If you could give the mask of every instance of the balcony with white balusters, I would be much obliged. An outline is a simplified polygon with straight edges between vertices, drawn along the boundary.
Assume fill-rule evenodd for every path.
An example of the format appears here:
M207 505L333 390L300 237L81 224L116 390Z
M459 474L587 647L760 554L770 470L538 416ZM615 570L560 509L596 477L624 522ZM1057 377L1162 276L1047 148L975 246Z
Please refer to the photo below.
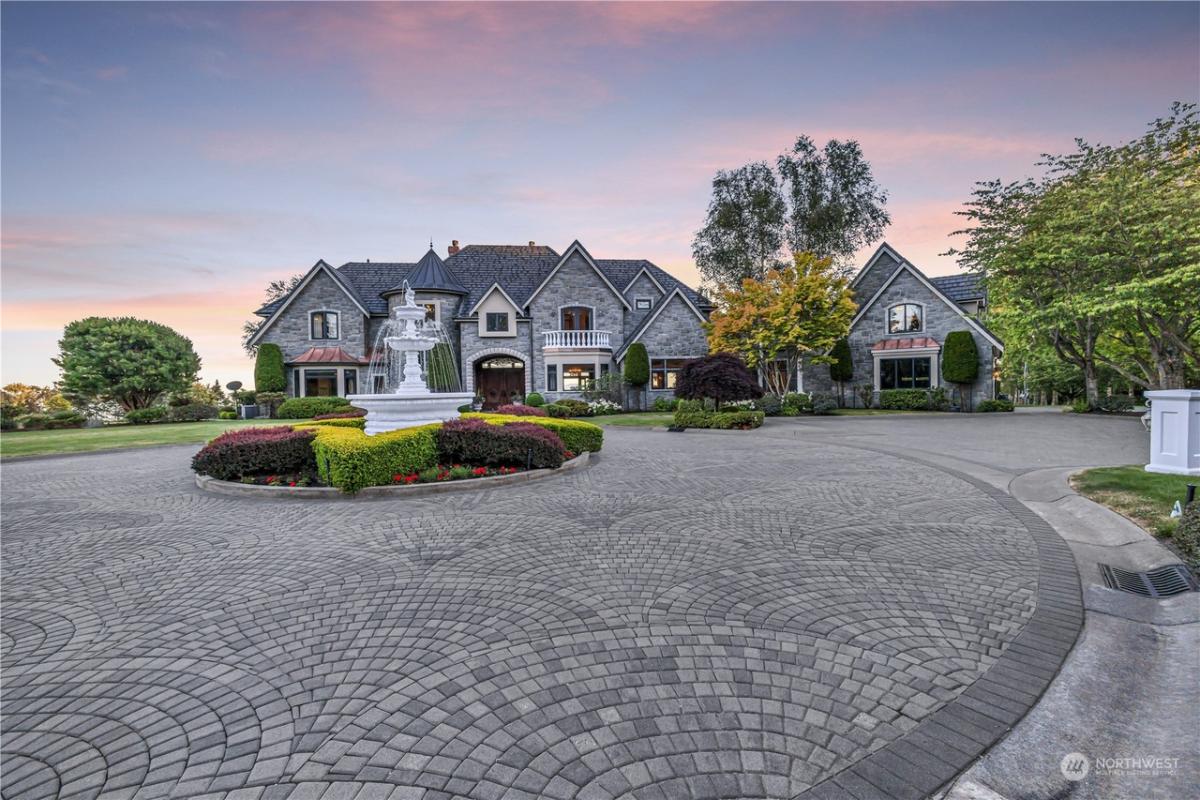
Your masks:
M544 349L567 350L611 350L611 335L610 331L594 330L554 330L542 332L544 339L543 343Z

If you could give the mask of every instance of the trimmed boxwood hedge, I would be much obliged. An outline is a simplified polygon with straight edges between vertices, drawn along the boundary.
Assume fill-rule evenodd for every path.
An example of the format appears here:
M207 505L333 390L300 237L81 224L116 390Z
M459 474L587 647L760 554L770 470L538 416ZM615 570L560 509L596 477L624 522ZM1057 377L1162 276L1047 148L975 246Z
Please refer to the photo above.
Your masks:
M576 420L535 417L522 417L477 413L463 414L463 418L480 418L492 424L504 425L519 422L525 422L543 427L557 434L569 451L578 455L583 452L600 452L603 440L603 429L593 424Z
M690 428L725 429L750 429L760 427L763 423L764 413L760 411L726 411L716 412L712 411L676 410L674 417L674 422L677 427Z
M288 426L246 428L227 432L213 439L192 458L192 469L198 473L211 476L220 480L236 480L246 476L303 473L310 473L315 466L313 446L314 432L310 430L296 430Z
M310 428L318 426L328 426L354 428L361 430L365 429L365 417L358 416L356 417L344 417L317 419L296 423L293 427L300 428Z
M944 387L938 387L930 390L920 389L900 389L884 390L879 393L879 408L884 409L915 410L945 410L950 406Z
M306 419L320 415L347 411L350 407L350 401L340 397L303 397L288 399L280 405L276 412L276 417L282 419Z
M988 399L980 402L977 407L977 411L982 413L995 412L1010 412L1014 411L1014 405L1011 401L998 399Z
M409 428L368 436L361 429L332 424L342 420L330 420L310 427L316 434L312 446L315 455L318 474L325 483L349 493L354 493L368 486L392 484L396 474L410 474L436 466L438 456L436 434L441 425L437 424ZM351 423L359 420L344 420Z

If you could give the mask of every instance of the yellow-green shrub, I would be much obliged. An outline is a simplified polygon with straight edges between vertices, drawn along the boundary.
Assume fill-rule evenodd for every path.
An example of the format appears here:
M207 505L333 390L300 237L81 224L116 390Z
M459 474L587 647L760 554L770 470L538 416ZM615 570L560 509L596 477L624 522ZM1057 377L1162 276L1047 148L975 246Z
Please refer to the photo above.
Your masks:
M524 422L538 425L556 433L563 442L567 449L576 454L584 452L599 452L602 446L603 436L603 429L593 424L576 420L539 417L516 416L480 413L465 413L462 417L482 419L492 424L502 425L518 422Z
M335 422L350 422L355 420L329 420L315 426L316 434L313 444L319 474L324 482L351 494L369 486L392 484L395 475L418 472L437 465L437 454L436 432L441 425L436 424L404 429L368 436L361 429L326 423Z
M361 417L355 418L337 418L300 422L293 425L294 428L310 428L323 426L364 429L365 425L365 418Z

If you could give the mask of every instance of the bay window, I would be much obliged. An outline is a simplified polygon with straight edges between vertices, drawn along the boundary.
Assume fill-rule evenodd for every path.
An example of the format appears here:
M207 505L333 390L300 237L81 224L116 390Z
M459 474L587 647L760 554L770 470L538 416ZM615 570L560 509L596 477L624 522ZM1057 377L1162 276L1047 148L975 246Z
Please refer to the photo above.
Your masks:
M562 391L581 391L591 382L595 380L596 374L594 364L564 364L562 368Z

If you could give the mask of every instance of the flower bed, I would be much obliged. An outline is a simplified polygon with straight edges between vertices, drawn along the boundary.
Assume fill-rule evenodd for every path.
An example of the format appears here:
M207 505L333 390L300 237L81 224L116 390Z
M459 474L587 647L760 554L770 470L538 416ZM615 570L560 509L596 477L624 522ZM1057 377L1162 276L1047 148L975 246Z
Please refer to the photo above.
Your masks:
M603 430L586 423L545 418L471 413L458 420L366 436L363 417L342 417L269 428L250 428L224 434L211 442L192 460L195 472L225 481L284 487L330 486L351 494L367 487L500 476L528 469L556 469L577 453L598 451L602 443Z

